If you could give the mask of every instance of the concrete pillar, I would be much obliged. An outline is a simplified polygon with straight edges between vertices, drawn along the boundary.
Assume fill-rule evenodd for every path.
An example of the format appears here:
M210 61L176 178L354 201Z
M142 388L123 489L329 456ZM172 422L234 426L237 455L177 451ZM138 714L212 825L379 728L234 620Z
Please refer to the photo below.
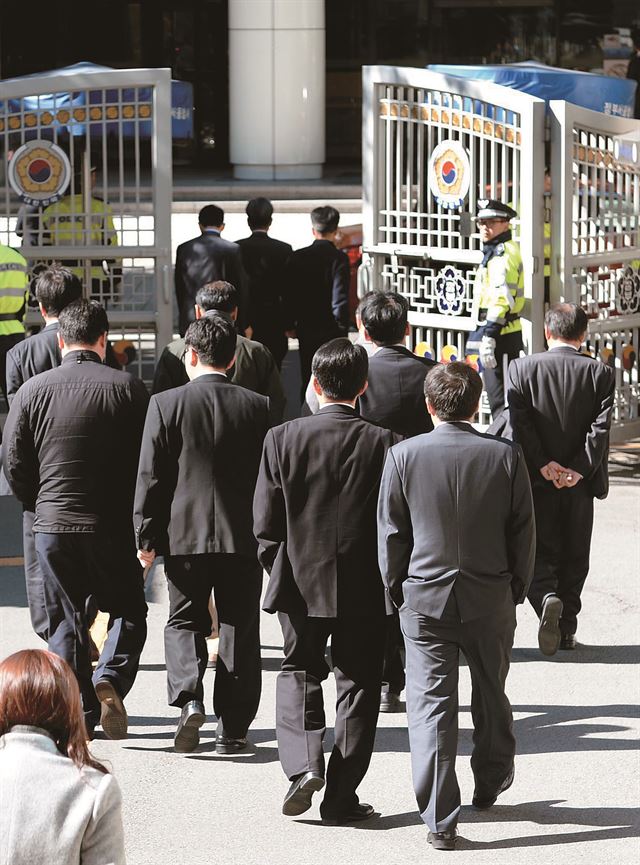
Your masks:
M229 0L230 124L230 153L235 177L241 179L316 179L321 177L325 154L325 33L324 0Z

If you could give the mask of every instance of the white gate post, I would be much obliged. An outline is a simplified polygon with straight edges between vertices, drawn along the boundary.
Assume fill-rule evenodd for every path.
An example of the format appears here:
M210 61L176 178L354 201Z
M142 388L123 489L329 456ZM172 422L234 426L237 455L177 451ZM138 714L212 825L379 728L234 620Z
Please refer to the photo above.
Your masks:
M321 177L325 154L325 33L324 0L229 0L230 154L236 179L316 179Z

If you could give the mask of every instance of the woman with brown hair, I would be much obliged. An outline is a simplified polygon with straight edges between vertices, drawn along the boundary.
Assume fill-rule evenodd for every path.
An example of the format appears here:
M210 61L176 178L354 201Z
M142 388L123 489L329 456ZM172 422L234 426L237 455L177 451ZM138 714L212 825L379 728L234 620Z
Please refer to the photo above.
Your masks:
M0 865L32 865L45 862L49 865L124 865L125 860L120 791L116 780L89 752L77 681L69 665L58 656L42 650L23 650L0 662Z

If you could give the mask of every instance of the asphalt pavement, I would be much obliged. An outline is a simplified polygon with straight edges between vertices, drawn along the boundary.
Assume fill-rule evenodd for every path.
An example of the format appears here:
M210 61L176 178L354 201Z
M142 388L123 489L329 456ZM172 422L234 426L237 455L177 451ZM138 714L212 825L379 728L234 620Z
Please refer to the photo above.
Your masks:
M457 768L463 799L458 852L451 855L461 863L508 863L618 865L640 862L638 726L640 638L640 475L637 458L627 452L614 467L611 495L597 504L591 571L584 591L577 650L546 659L537 651L536 618L528 604L520 608L508 693L513 706L518 750L515 783L489 812L472 810L470 686L466 666L461 670L459 758ZM359 790L361 800L374 804L379 816L348 827L326 827L320 824L317 793L311 810L295 820L281 815L281 802L289 784L279 766L275 732L275 682L281 656L282 640L276 617L262 614L263 693L259 713L250 731L251 748L235 756L215 755L212 707L213 671L207 671L205 683L208 716L197 751L189 755L174 754L172 744L178 711L167 706L162 634L167 610L167 591L161 566L157 566L148 585L149 633L138 678L127 700L131 732L125 741L95 740L93 754L109 763L122 788L129 865L336 865L402 865L440 860L448 854L434 851L427 845L427 830L418 816L412 790L405 714L381 715L371 767ZM0 497L0 658L21 648L43 646L30 630L22 568L13 558L21 555L18 508L12 499ZM330 679L325 689L328 725L333 721L334 687Z

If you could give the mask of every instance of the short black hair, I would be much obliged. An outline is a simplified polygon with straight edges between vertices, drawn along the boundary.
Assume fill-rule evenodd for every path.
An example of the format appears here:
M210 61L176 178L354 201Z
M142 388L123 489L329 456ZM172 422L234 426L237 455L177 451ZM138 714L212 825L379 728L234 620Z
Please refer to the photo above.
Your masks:
M58 316L63 309L74 301L82 297L82 285L78 277L67 268L53 264L41 272L38 276L35 283L35 290L36 298L49 316Z
M106 311L102 305L95 300L79 299L69 304L59 314L59 334L67 346L74 345L93 346L99 338L109 330L109 324Z
M218 280L204 285L196 294L196 304L205 312L216 310L221 312L230 313L238 307L238 290L230 283L222 280Z
M335 232L339 226L340 214L338 210L331 206L321 206L312 210L311 217L312 226L319 234L329 234Z
M575 303L566 302L556 304L550 307L545 314L545 326L553 338L571 341L582 340L588 328L588 318L583 309Z
M258 197L249 201L246 207L246 212L248 219L248 224L251 229L263 229L268 228L272 220L273 212L273 207L271 202L266 197Z
M365 350L362 346L352 343L347 337L339 337L326 343L315 352L312 362L312 374L317 380L325 396L334 400L354 400L358 395L364 386L368 375L368 358Z
M482 391L482 380L479 374L470 366L462 362L452 362L448 364L438 364L429 371L425 379L424 388L425 396L438 417L442 421L452 421L467 420L475 414Z
M404 340L408 319L409 304L406 298L396 292L388 291L373 291L364 296L358 307L358 313L362 323L375 344L383 346L394 345Z
M213 312L208 315L191 323L188 327L185 336L185 346L194 350L203 364L218 368L226 368L233 358L236 349L237 337L237 332L234 324L230 317L221 312Z
M198 218L199 224L205 227L218 227L224 224L224 210L216 205L209 204L200 210Z

